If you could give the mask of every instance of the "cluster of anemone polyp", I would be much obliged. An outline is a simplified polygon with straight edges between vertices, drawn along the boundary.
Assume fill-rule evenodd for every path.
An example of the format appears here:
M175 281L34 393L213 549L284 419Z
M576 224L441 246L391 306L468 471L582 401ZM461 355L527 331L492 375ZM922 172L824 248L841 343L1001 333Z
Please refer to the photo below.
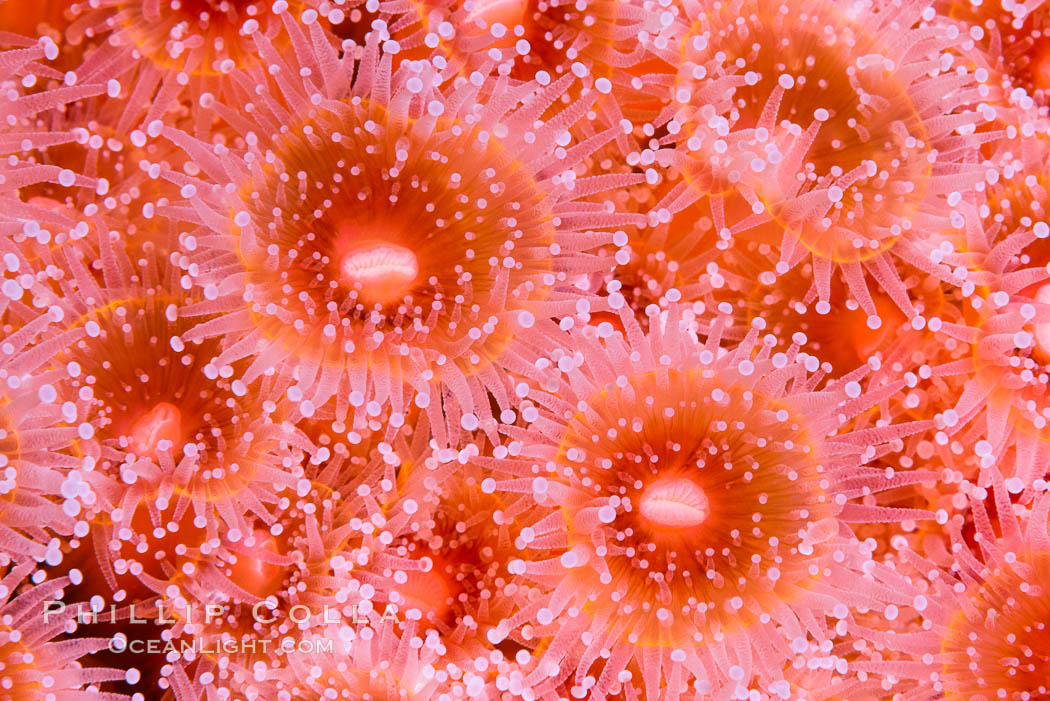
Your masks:
M0 701L643 701L1039 701L1050 694L1050 1L1030 0L0 0Z

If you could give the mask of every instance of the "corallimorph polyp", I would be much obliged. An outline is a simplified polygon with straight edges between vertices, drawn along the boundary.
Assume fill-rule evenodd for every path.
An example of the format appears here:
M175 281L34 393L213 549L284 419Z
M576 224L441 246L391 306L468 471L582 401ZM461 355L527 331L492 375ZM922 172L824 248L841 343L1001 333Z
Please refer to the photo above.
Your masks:
M241 379L249 385L267 370L292 378L304 417L335 397L335 419L386 403L402 414L409 399L431 411L436 435L447 420L454 430L494 426L485 389L503 382L493 370L514 331L574 306L576 296L551 291L570 272L587 273L603 263L586 249L627 239L623 233L584 231L584 227L613 228L635 220L573 199L608 187L600 177L576 184L572 166L615 136L612 129L572 148L567 128L586 110L583 100L544 124L538 117L575 79L572 75L545 87L536 82L502 89L489 100L472 82L457 78L446 94L433 87L446 79L425 62L409 62L391 78L387 56L374 66L375 46L360 64L353 87L332 78L323 83L306 82L306 93L283 81L251 103L256 117L238 150L208 147L170 128L164 134L184 146L215 184L171 172L192 202L170 214L198 224L183 237L193 265L189 273L226 314L183 335L184 340L227 334L228 346L219 357L220 366L252 354L256 357ZM445 390L431 397L433 380ZM259 135L277 132L272 141Z
M584 84L606 95L614 91L620 96L652 87L631 74L642 75L640 64L651 57L644 41L628 41L644 35L659 33L661 9L655 2L592 0L465 0L453 15L453 20L461 29L460 49L466 52L481 54L481 49L493 44L505 48L506 55L516 56L512 76L529 79L541 72L558 77L572 72L585 77Z
M205 92L221 92L238 69L251 68L260 62L258 43L275 41L284 49L290 43L281 18L301 15L306 9L302 0L276 0L272 2L257 2L252 0L87 0L71 3L69 10L74 19L66 33L69 45L87 45L83 60L73 73L75 81L105 84L111 97L124 96L129 102L117 125L122 132L150 122L170 111L178 112L185 94L195 99Z
M414 624L409 624L400 632L397 626L388 622L357 630L342 628L337 638L329 638L333 644L330 652L318 654L292 653L288 655L288 664L266 689L267 697L280 701L326 701L330 699L345 699L366 701L451 701L464 698L486 699L491 697L482 694L485 682L472 670L462 670L446 664L435 647L436 636L419 637Z
M945 27L923 29L923 5L905 0L858 5L819 1L807 5L805 13L780 0L735 0L715 5L689 5L679 39L682 55L674 97L681 105L674 119L679 147L672 157L699 191L720 201L711 207L721 234L745 249L770 246L768 271L780 274L812 256L821 301L829 301L827 281L834 267L840 267L850 285L850 294L877 319L864 277L869 274L911 318L915 314L897 268L897 258L944 280L952 279L950 269L932 264L929 253L940 241L932 234L961 227L964 216L951 192L967 192L981 176L978 169L954 161L970 143L966 135L984 118L967 108L977 95L973 80L936 60L958 34Z
M1050 0L0 0L0 701L335 701L1050 701L1050 523ZM80 600L98 615L73 619Z
M1026 506L1011 503L1018 491L995 467L988 470L990 488L964 485L969 500L974 530L970 539L965 536L966 519L958 515L947 527L951 540L951 561L939 564L899 545L900 575L896 580L887 580L888 586L909 588L918 593L910 606L916 613L916 623L907 637L873 631L870 639L890 650L900 650L914 657L912 662L856 662L854 669L919 683L918 690L908 698L959 701L1033 701L1050 698L1050 601L1046 590L1050 569L1050 498L1045 481L1039 479Z
M843 520L897 520L915 515L846 503L850 490L862 484L877 492L882 476L860 466L886 440L908 434L910 427L890 425L831 437L843 421L877 400L861 395L855 381L819 391L793 345L787 352L774 352L775 338L759 342L757 328L733 351L720 350L716 336L704 347L680 329L675 308L644 337L628 311L621 315L630 343L616 332L601 342L591 330L572 335L551 355L554 395L519 386L527 428L507 427L515 442L495 466L529 484L537 502L559 507L559 512L520 532L515 542L522 554L507 564L510 572L553 587L553 594L534 602L499 628L505 633L528 621L537 636L554 636L530 680L540 691L560 664L559 680L575 671L575 683L592 687L592 698L602 698L632 676L626 666L634 659L643 677L633 681L650 698L668 698L687 668L695 677L698 691L731 697L752 683L771 684L781 679L781 664L809 636L825 642L830 631L815 620L833 607L848 608L858 604L880 608L861 578L868 551L842 525ZM583 683L598 655L607 659L598 679Z
M1006 571L991 577L968 600L969 606L957 614L943 643L946 659L943 672L947 699L957 700L992 699L1038 699L1050 696L1050 680L1045 672L1050 665L1050 599L1046 596L1045 583L1050 580L1050 552L1031 553L1016 571Z
M1047 91L1050 87L1050 16L1044 3L1038 0L1017 1L1013 0L944 0L943 11L946 16L959 21L963 30L976 29L970 31L991 67L1003 93L1009 95L1010 101L1026 108L1036 105L1044 109L1047 104Z
M213 538L221 526L247 533L252 515L265 516L264 504L275 501L274 491L295 485L299 477L295 468L308 442L302 434L280 420L280 403L267 403L275 415L266 412L263 395L251 393L232 377L234 368L212 366L214 340L198 346L182 343L178 336L193 325L179 314L195 300L170 283L174 272L156 259L140 259L136 270L127 259L104 246L100 256L114 286L100 287L75 255L66 258L77 286L67 285L62 305L66 330L52 341L53 362L66 376L60 390L75 400L87 419L78 428L78 449L111 480L104 502L96 504L111 549L104 553L114 557L120 542L146 530L147 541L129 543L152 560L162 554L147 545L149 535L167 522L158 515L170 507ZM117 561L118 570L129 563Z
M495 494L495 481L489 473L469 463L463 466L459 459L443 462L430 458L400 481L401 496L388 511L387 530L397 535L389 551L376 557L375 569L383 573L391 589L389 599L407 619L419 620L422 630L437 630L447 660L468 668L496 654L488 643L488 633L512 612L518 587L512 585L504 567L507 557L513 554L511 544L514 527L535 522L544 512L522 495ZM508 641L503 650L521 649L520 641ZM468 460L478 446L460 452L462 459Z
M138 671L82 666L90 654L106 648L110 641L104 638L78 636L68 640L68 635L77 632L76 605L58 607L44 602L60 600L72 577L62 577L46 582L43 571L35 570L35 563L30 563L8 569L0 584L0 701L128 701L126 696L99 692L97 683L125 679L132 684L138 680Z

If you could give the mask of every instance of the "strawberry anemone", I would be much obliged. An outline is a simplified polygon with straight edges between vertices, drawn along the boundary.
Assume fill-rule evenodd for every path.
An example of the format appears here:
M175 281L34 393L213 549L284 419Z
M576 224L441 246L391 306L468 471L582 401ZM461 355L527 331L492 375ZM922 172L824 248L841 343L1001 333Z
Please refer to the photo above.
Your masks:
M867 632L868 639L887 650L904 652L910 662L870 661L853 663L853 669L883 678L911 680L918 685L914 698L943 698L952 700L1041 699L1050 695L1045 670L1050 661L1047 653L1050 631L1050 608L1045 592L1045 582L1050 573L1050 498L1041 479L1027 505L1012 503L1013 487L996 468L989 468L989 488L970 485L963 492L969 498L974 536L967 539L964 528L968 520L958 515L947 526L952 545L950 562L935 562L904 546L896 555L898 573L886 584L918 589L907 615L916 619L909 636L886 635L876 631Z
M255 519L250 531L228 531L196 543L183 541L171 554L178 559L177 574L155 591L165 599L184 603L172 611L171 635L198 652L168 669L163 684L178 689L207 687L218 676L249 688L262 690L258 682L288 676L291 652L313 647L316 640L333 639L348 629L385 620L404 620L395 609L387 610L390 576L372 563L387 551L389 534L385 534L384 506L392 500L397 471L412 466L427 441L425 416L410 428L402 426L388 441L383 431L349 432L345 438L331 429L332 422L321 417L301 422L300 427L315 445L293 490L281 491L265 516Z
M10 568L0 582L0 668L0 698L22 701L85 701L92 698L101 701L127 701L127 695L99 692L99 683L117 680L138 681L138 671L134 668L123 670L90 665L90 655L106 649L112 642L107 638L79 635L76 617L77 605L67 605L61 600L64 592L76 575L47 580L32 562Z
M77 453L92 467L92 486L97 495L89 514L95 524L94 551L108 588L154 589L173 575L175 568L163 560L172 548L149 544L152 537L170 542L178 524L191 543L190 531L199 531L199 538L215 538L221 528L247 531L252 516L266 513L263 504L276 501L275 491L296 485L299 459L310 442L283 419L279 402L265 402L266 387L257 395L231 379L234 370L208 364L216 349L183 344L178 336L194 324L179 315L196 300L178 289L176 272L163 259L147 256L132 264L122 252L103 243L99 252L107 284L101 286L88 270L83 254L65 256L69 275L60 304L63 331L34 350L54 356L50 362L66 374L62 387L84 418L78 429ZM146 564L136 563L147 552Z
M159 3L142 0L91 0L71 3L69 11L74 18L65 36L72 45L88 44L83 60L73 73L77 81L107 84L111 97L122 95L129 101L118 130L122 132L151 122L178 108L182 100L196 101L204 94L222 92L238 71L258 66L260 52L289 49L292 42L285 26L301 41L303 28L295 20L319 21L318 13L301 0L279 0L270 4L247 0L167 0Z
M446 660L466 668L475 667L478 660L487 660L492 650L488 636L513 611L514 601L528 592L511 584L503 565L512 553L512 531L518 524L535 522L539 517L533 504L519 494L497 492L492 475L470 462L479 447L472 444L457 454L432 456L399 480L400 497L389 507L387 529L396 536L388 550L376 558L375 565L384 575L390 588L385 597L405 619L418 620L421 630L439 632ZM521 649L521 641L509 641L501 648L508 651Z
M724 284L716 262L720 254L715 245L717 238L713 223L700 200L685 206L682 200L689 200L688 185L683 183L678 174L672 171L663 186L654 188L647 184L625 189L620 196L627 200L626 206L647 213L649 226L630 238L629 245L615 258L618 265L596 282L589 283L596 287L604 282L606 290L621 294L627 305L635 311L638 322L646 329L653 309L667 310L668 305L678 303L689 308L688 316L706 318L707 306L714 307L713 292ZM616 314L606 314L602 318L616 324Z
M992 75L997 78L1003 93L1023 107L1046 107L1048 91L1050 87L1050 16L1043 2L1016 2L1012 0L984 0L978 3L971 0L947 0L941 4L940 11L946 17L960 21L985 56ZM1024 101L1016 92L1023 91Z
M1041 334L1050 320L1050 305L1035 299L998 290L987 295L974 295L968 302L974 309L966 323L941 325L941 334L967 344L971 351L970 358L936 366L933 375L956 375L962 386L955 405L938 417L939 425L947 437L956 436L973 445L984 467L989 466L1019 441L1033 460L1020 463L1022 471L1016 475L1027 483L1040 476L1043 466L1035 459L1037 446L1045 441L1045 429L1050 418L1050 410L1046 405L1050 370L1041 343Z
M183 147L202 168L201 178L168 173L194 201L163 211L179 220L194 281L223 313L182 336L187 341L226 335L226 345L216 361L221 366L252 357L240 379L249 386L268 371L294 380L303 416L333 400L336 420L355 426L371 408L386 405L402 415L410 402L431 412L431 426L441 441L446 431L492 429L495 423L486 393L506 397L497 370L511 337L525 327L545 334L547 317L574 306L579 295L556 289L569 273L587 274L602 264L588 249L621 240L612 230L638 219L576 201L572 166L615 136L613 129L572 147L567 129L587 103L567 109L546 123L537 119L576 78L570 76L545 86L533 82L511 87L489 100L472 81L456 80L447 93L432 87L441 81L432 64L413 62L390 75L387 57L377 64L374 43L351 85L337 75L304 82L313 96L285 82L271 88L266 101L247 95L253 119L237 148L211 148L171 128L163 133Z
M954 436L974 446L983 466L990 466L1016 444L1025 458L1016 462L1017 476L1027 484L1043 475L1048 449L1045 430L1050 417L1047 401L1050 371L1050 229L1044 220L1047 195L1044 179L1019 163L1012 163L1004 173L1013 177L993 183L981 212L986 225L967 236L967 247L945 254L945 260L969 271L962 291L961 316L944 322L938 336L964 345L969 351L969 357L935 365L932 375L945 377L958 385L956 403L944 415L942 428L946 436ZM1036 153L1045 152L1045 145L1036 140Z
M733 271L718 269L725 281L724 289L714 297L733 307L736 332L758 319L763 320L765 330L779 338L803 338L804 350L818 360L831 377L838 378L870 363L903 362L906 367L913 367L916 353L926 359L931 335L926 329L916 329L889 296L877 290L870 295L875 307L875 315L869 315L849 294L847 285L839 275L828 281L830 288L829 302L821 301L812 266L803 265L778 278L774 285L757 284L742 265ZM938 317L945 304L944 289L935 279L912 276L907 281L910 296L917 311L925 317Z
M875 3L848 13L837 3L817 2L803 14L776 0L736 0L722 4L690 6L676 37L682 53L673 96L677 106L666 142L678 145L668 158L694 186L696 197L709 196L711 213L730 262L739 247L745 256L758 246L766 251L765 273L778 276L802 263L812 261L819 302L830 303L830 277L840 269L852 297L870 317L879 316L868 285L873 281L909 319L918 315L902 278L902 264L956 285L951 269L930 259L943 238L935 233L959 230L971 214L964 201L984 175L978 167L957 160L973 146L971 129L984 119L969 108L978 93L970 77L941 67L930 58L959 40L957 30L923 24L922 5L905 0Z
M821 375L810 375L796 345L777 353L773 336L760 341L757 327L732 351L720 350L717 333L702 346L684 329L674 306L664 321L643 334L627 310L621 312L626 335L611 332L603 339L593 326L570 334L555 351L541 351L548 376L542 392L520 383L522 424L504 429L512 441L491 463L507 480L496 480L496 489L528 489L539 504L557 507L556 512L519 533L514 543L521 553L508 563L508 571L549 590L502 623L492 640L523 626L545 643L538 665L527 680L538 692L572 674L578 685L599 656L606 660L591 693L607 695L629 662L638 664L647 698L657 698L662 684L690 674L704 693L740 693L753 680L766 684L778 681L794 646L828 642L833 635L812 617L840 604L844 617L855 607L883 608L874 591L856 581L869 562L867 546L856 541L846 523L932 517L927 512L853 503L848 500L893 486L882 470L863 467L868 460L893 453L892 442L927 427L928 421L851 430L847 420L878 402L878 393L864 394L856 382L838 382L818 391Z
M627 109L653 99L644 95L646 90L659 94L659 89L643 83L641 77L661 62L648 48L649 37L660 33L662 16L669 17L663 7L650 0L632 0L625 2L598 0L571 2L564 0L467 0L458 4L450 18L460 30L456 48L468 56L479 55L483 49L499 48L514 61L511 71L513 77L528 80L542 73L555 78L572 73L580 75L586 88L595 89L603 95L614 94L620 108Z
M487 698L484 680L473 670L461 670L443 660L433 634L421 637L412 622L402 632L390 621L356 629L343 628L334 638L316 639L319 644L333 643L330 651L318 653L291 652L288 656L288 664L263 687L270 698L286 701L323 701L327 699L371 699L377 701L424 701L463 698Z

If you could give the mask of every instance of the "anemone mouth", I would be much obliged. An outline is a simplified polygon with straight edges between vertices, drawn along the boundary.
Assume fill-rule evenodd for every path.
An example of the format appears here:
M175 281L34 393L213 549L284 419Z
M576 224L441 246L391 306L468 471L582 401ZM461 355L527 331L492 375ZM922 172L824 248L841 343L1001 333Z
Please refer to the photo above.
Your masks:
M659 527L674 528L689 528L701 525L708 517L711 511L708 499L701 487L691 480L683 478L663 478L655 481L646 488L639 501L639 510L642 517Z
M443 536L432 531L429 542L405 537L397 550L416 562L429 564L404 571L404 582L391 585L396 594L399 615L419 618L422 623L448 633L458 630L466 621L470 621L471 636L475 637L498 624L507 607L499 602L495 594L500 585L499 573L501 564L494 556L498 551L498 542L492 534L480 531L476 525L463 534L447 528L439 529ZM485 606L477 607L481 600L488 602ZM457 647L469 641L459 640ZM439 542L442 547L431 547ZM457 521L461 528L464 521Z
M263 600L279 591L281 584L288 578L289 568L275 562L275 556L281 556L287 549L286 543L264 530L255 529L250 533L251 545L245 538L244 546L238 550L229 563L222 563L220 569L227 579L253 596Z
M384 305L403 299L410 291L419 274L419 265L415 254L407 247L381 241L366 241L349 245L339 260L339 270L342 280L356 291L363 302L372 302Z
M543 275L553 269L554 226L549 199L523 165L510 158L496 138L478 140L479 128L439 121L427 129L389 123L382 107L365 102L346 105L342 116L305 124L283 139L277 168L261 179L247 184L240 195L249 219L238 213L241 256L247 270L253 315L263 333L283 340L298 353L322 352L339 335L356 346L367 347L376 333L432 354L474 358L463 370L472 373L499 354L511 337L501 317L544 297L548 288Z
M507 534L503 525L518 513L518 508L495 493L486 493L480 485L490 473L468 465L458 472L456 480L442 480L431 486L434 475L412 471L399 481L400 498L386 512L391 519L407 507L412 516L394 547L397 555L415 563L395 574L388 600L395 602L402 617L419 617L422 624L436 629L447 637L451 657L457 661L470 659L489 644L484 637L512 612L513 602L499 594L507 583L504 574ZM419 613L409 613L414 607Z
M1050 699L1050 684L1044 671L1050 666L1050 600L1045 593L1045 582L1050 581L1050 552L1030 553L1025 564L1031 568L1028 575L1013 571L998 571L969 597L969 605L955 614L942 640L941 652L945 660L941 669L946 696L953 701L961 701L990 693L996 698L1021 699Z
M139 455L156 458L163 444L167 443L168 447L177 445L181 435L181 413L175 405L167 402L160 402L134 422L130 434L130 448Z
M743 192L750 206L761 209L792 233L815 255L839 262L860 262L887 251L907 229L927 190L931 173L929 136L908 90L889 64L862 61L863 57L886 53L859 23L843 15L831 3L819 2L807 13L782 12L779 0L736 0L700 17L681 46L683 66L676 77L680 91L700 90L699 81L747 75L743 84L727 83L722 122L700 108L683 130L696 141L695 156L687 159L684 174L694 187L713 194ZM693 76L698 66L704 68L702 80Z
M696 282L705 271L705 266L713 260L716 249L715 233L710 218L706 217L698 203L679 213L666 228L638 243L626 265L617 267L616 279L622 284L620 290L635 313L639 323L646 330L649 325L649 318L645 311L651 305L665 307L668 301L666 294L674 288L686 302L696 301L700 287Z
M499 600L497 593L506 582L499 577L501 563L483 555L485 547L494 553L493 542L477 548L461 549L450 556L432 554L433 567L428 573L409 575L406 585L397 585L397 589L408 605L398 607L399 613L415 607L422 613L422 622L447 633L457 631L456 649L472 652L482 647L485 633L496 627L510 611L509 602Z
M351 619L338 592L345 592L341 571L332 559L337 555L355 561L360 553L354 546L361 532L353 523L365 508L358 502L347 499L316 481L308 487L298 484L296 498L278 503L273 513L264 515L271 524L267 529L261 520L244 520L235 534L230 530L209 536L220 539L219 546L199 553L195 569L184 573L177 580L181 597L190 602L190 614L212 603L223 607L221 614L186 633L211 661L221 662L224 657L248 669L256 661L273 661L265 647L278 644L281 637L292 636L301 640L311 631L326 631ZM253 640L268 640L264 646L243 646ZM224 640L234 644L226 648Z
M593 588L598 601L609 586L622 593L620 614L637 618L633 633L648 644L668 644L692 639L700 620L718 620L728 629L751 622L751 611L777 605L788 597L779 586L807 589L811 579L806 570L809 560L798 534L814 523L831 518L835 512L821 485L819 457L808 441L808 426L776 402L750 390L700 373L670 371L665 381L651 374L632 378L625 390L613 390L588 403L591 409L573 419L562 442L559 464L568 466L569 481L580 493L567 508L570 546L585 546L602 530L609 550L604 558L612 575L611 584L592 581L586 566L572 570L584 589ZM662 618L642 614L657 600L662 608L683 614ZM708 612L693 620L695 602L704 602Z
M432 555L429 560L433 563L428 570L409 573L405 582L397 587L401 600L399 610L411 615L419 615L424 622L429 623L445 622L449 618L454 601L461 592L455 581L455 576L460 574L440 560L435 560Z

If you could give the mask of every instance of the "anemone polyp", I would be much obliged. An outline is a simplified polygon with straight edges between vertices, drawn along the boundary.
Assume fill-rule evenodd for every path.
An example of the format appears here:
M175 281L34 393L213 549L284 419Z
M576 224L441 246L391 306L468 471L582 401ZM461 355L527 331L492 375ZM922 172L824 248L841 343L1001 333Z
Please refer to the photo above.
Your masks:
M730 128L767 135L768 148L754 142L734 149L731 134L722 142L730 145L723 158L714 142L711 164L738 171L744 182L754 181L755 193L777 217L797 229L802 242L817 254L838 260L857 260L872 256L892 242L891 225L904 223L923 198L928 184L928 135L904 83L887 76L887 67L861 64L857 59L880 49L871 31L832 3L816 2L809 13L795 14L776 0L727 3L699 17L682 46L686 62L680 74L681 87L689 92L695 67L704 66L720 75L737 73L739 59L749 72L743 83L731 88ZM802 219L791 211L810 209L797 200L799 187L824 193L824 203L815 205L817 217ZM768 180L768 171L778 171L779 157L763 162L776 151L791 165ZM799 137L808 149L803 153L793 153L791 145ZM886 108L877 113L866 106L875 99ZM717 52L723 52L716 68L705 66Z
M989 444L991 451L980 450L982 466L987 467L1008 451L1017 439L1029 446L1021 452L1030 457L1016 464L1024 469L1016 475L1026 483L1043 475L1044 467L1031 451L1045 441L1050 414L1045 402L1050 388L1050 355L1044 350L1045 327L1050 318L1050 307L1037 298L1050 275L1041 256L1045 238L1039 239L1037 233L1023 228L996 241L989 241L979 257L983 264L970 276L981 285L955 313L959 317L935 335L945 347L959 348L970 353L962 390L954 407L940 417L944 436L959 435Z
M857 396L853 406L842 384L816 392L795 345L786 353L772 353L776 340L769 336L759 349L757 327L732 351L718 349L717 323L706 346L700 346L672 304L659 324L651 322L646 336L626 307L620 310L624 332L602 336L593 326L570 335L538 365L559 369L542 379L543 392L518 387L533 428L506 432L529 447L518 458L504 451L492 461L494 471L531 484L535 503L561 512L518 530L519 557L508 564L508 571L559 593L535 599L496 629L497 640L528 621L530 638L555 637L528 678L538 695L575 672L575 684L582 684L601 646L611 653L594 690L606 695L631 661L641 664L646 697L659 699L663 682L674 684L676 664L687 665L711 694L739 694L747 682L777 682L781 673L771 667L786 639L799 646L807 637L780 614L791 609L802 619L828 595L850 606L845 590L868 558L865 548L844 529L846 521L929 517L924 512L848 504L850 478L862 474L862 455L871 445L909 434L917 427L885 425L852 434L839 423L876 400ZM887 488L880 477L863 488L867 494ZM562 673L547 680L546 670L559 659Z
M97 683L115 680L137 679L138 671L86 666L88 656L105 649L111 643L107 638L79 636L76 612L84 604L62 603L60 611L54 602L61 600L66 588L70 586L70 578L64 577L49 580L34 573L35 563L11 567L0 582L0 615L3 621L0 625L0 698L22 701L69 700L99 695Z
M495 493L493 476L472 462L464 465L456 461L443 462L432 458L399 481L400 497L387 508L388 528L398 535L389 554L375 560L389 581L385 599L394 603L407 620L418 620L422 629L437 631L449 661L467 668L493 651L488 636L511 611L519 590L510 584L503 570L512 522L534 523L542 517L543 510L530 509L528 501L518 496ZM520 639L507 642L512 646L520 644Z
M251 19L255 27L272 40L276 34L281 13L252 0L170 0L164 3L153 3L140 0L103 0L102 2L74 3L71 10L81 18L71 27L70 36L75 43L92 39L104 30L116 31L122 40L100 50L110 57L117 51L127 52L132 47L148 60L161 67L185 70L191 73L217 74L228 73L234 65L245 67L245 61L255 59L249 32L244 24ZM88 54L86 68L94 68L102 57ZM302 8L298 0L281 3L289 11Z
M947 698L956 701L967 699L1034 699L1050 697L1050 682L1045 673L1050 664L1050 598L1046 596L1045 584L1050 576L1050 552L1034 552L1022 560L1018 569L1005 569L989 578L975 591L970 593L952 621L942 643L945 662L942 670Z
M326 81L310 87L331 95L325 109L309 110L266 144L272 153L262 164L255 155L269 119L287 120L278 100L302 105L314 99L285 82L269 87L275 113L258 110L258 131L246 134L237 149L211 149L174 128L162 132L195 159L225 162L223 169L206 171L214 184L173 172L167 174L187 192L198 193L214 216L195 221L183 239L193 241L194 283L230 302L217 324L203 324L182 337L187 341L232 334L216 362L227 365L254 355L240 381L253 385L266 371L288 376L301 367L314 367L296 380L306 417L334 399L335 419L344 422L352 407L356 423L374 402L402 413L409 401L432 412L432 427L448 421L458 433L459 419L440 412L431 392L448 390L459 409L490 429L495 421L485 392L516 329L553 327L542 320L576 301L555 291L568 272L590 274L601 264L589 249L626 240L624 233L602 231L641 219L576 203L571 173L584 152L564 149L572 141L567 129L579 117L577 108L545 124L535 120L577 79L572 75L546 85L525 82L513 98L490 104L474 83L457 81L447 93L435 89L442 79L431 63L410 61L390 75L387 63L362 67L355 82ZM398 86L398 102L374 93L380 77ZM585 151L614 140L614 128L593 136Z
M180 515L192 501L196 514L216 530L219 519L230 518L227 527L244 529L251 520L245 516L262 509L259 497L279 485L292 486L297 480L295 468L309 442L279 416L284 411L273 403L274 417L261 406L262 397L232 381L233 368L220 368L210 363L220 345L211 339L197 345L183 343L178 337L194 323L180 318L179 308L192 303L192 298L170 288L173 271L147 247L143 257L132 264L122 249L104 246L99 254L100 266L124 274L123 278L108 277L109 286L99 286L79 261L73 264L77 284L66 283L61 301L63 331L55 337L55 356L48 361L52 372L63 372L62 389L78 400L69 404L84 416L84 427L78 430L77 451L115 483L109 494L92 505L92 511L123 514L111 522L105 517L101 528L113 538L124 529L132 531L135 506L145 499L159 505L160 512L175 504ZM241 506L242 497L256 506Z
M466 125L438 124L403 130L392 124L380 130L375 126L384 115L378 107L362 103L347 105L343 116L304 126L282 146L282 171L250 184L242 201L252 215L244 222L239 247L245 265L252 313L261 332L303 358L316 358L328 366L383 367L411 383L420 380L403 366L418 357L427 363L442 355L454 361L464 376L472 376L499 356L509 337L506 321L515 308L526 309L545 294L542 276L553 268L549 250L555 239L549 203L538 184L493 140L478 149L477 130ZM292 194L284 182L290 172L307 188ZM311 398L316 407L326 401L334 386ZM316 137L335 138L321 151L315 142ZM438 141L428 130L439 130L447 136ZM415 349L419 356L397 350L398 346ZM347 211L355 212L352 224L344 221Z
M820 300L819 283L813 279L813 268L801 267L781 276L772 284L753 284L753 278L769 281L762 273L761 263L741 256L719 272L725 276L726 286L714 296L738 308L736 313L746 325L760 319L766 331L780 338L799 339L804 351L817 358L831 377L841 377L866 365L874 357L883 361L928 349L928 333L912 327L898 305L885 293L874 289L863 306L850 297L850 286L837 275L827 281L828 301ZM915 310L923 315L932 316L942 312L945 303L943 290L935 281L927 279L908 288L909 299Z
M200 456L203 461L219 458L229 449L232 455L242 451L235 431L245 417L235 404L236 395L228 384L223 388L216 387L205 375L204 366L211 355L206 348L199 356L170 339L188 324L178 322L173 301L144 294L140 299L118 300L109 305L88 309L74 322L80 336L65 355L66 362L75 362L84 374L72 381L77 387L90 383L93 391L97 426L105 446L102 455L107 460L121 461L120 453L130 451L155 460L164 451L177 463L186 455ZM112 359L118 347L128 362L118 363ZM195 449L185 450L187 442L195 444Z
M915 660L899 663L892 659L855 661L850 666L857 671L877 673L881 678L910 680L917 685L917 697L983 701L1032 701L1050 696L1050 681L1045 673L1050 663L1050 600L1045 589L1050 573L1050 496L1043 481L1026 492L1025 504L1013 503L1015 488L994 465L982 474L988 488L963 484L962 500L969 500L969 519L958 514L946 526L953 547L937 558L920 554L898 541L895 571L886 585L908 589L916 593L910 606L908 643L886 631L872 632L872 640L887 650L915 654ZM973 526L971 537L963 531Z
M994 71L1006 79L1003 92L1009 94L1019 87L1041 107L1047 105L1047 91L1050 87L1050 18L1041 2L1015 2L1011 0L986 0L982 2L971 0L951 0L945 3L944 14L948 17L962 21L967 28L974 27L980 30L973 35ZM1017 102L1017 94L1009 96L1011 102Z
M719 619L726 628L733 628L749 615L730 607L737 596L764 609L779 596L776 583L805 581L805 556L768 553L768 541L793 542L797 532L836 513L829 498L819 487L819 459L808 442L809 428L771 398L753 394L730 379L671 369L665 379L647 375L628 376L629 391L606 393L587 401L589 410L572 423L562 442L563 462L573 466L572 481L583 492L568 505L570 542L575 548L590 538L595 528L609 530L608 569L616 574L611 585L624 595L617 614L637 618L628 635L642 644L683 645L697 632L681 618L674 625L657 611L647 624L643 599L652 595L668 612L689 610L688 600L704 601L705 617ZM746 576L740 568L745 562L760 569ZM718 573L713 583L698 572ZM760 576L770 567L776 572L769 580ZM630 576L633 566L643 575ZM799 512L808 516L796 522ZM732 587L717 584L733 581Z
M738 0L686 9L691 28L679 30L680 58L674 95L678 147L670 157L701 194L715 200L716 225L726 243L737 246L753 243L768 247L768 268L780 273L812 258L818 277L826 281L835 267L851 270L850 294L873 314L863 273L868 272L910 318L914 316L895 258L927 271L936 240L916 232L946 231L973 212L947 204L938 191L948 180L961 191L973 190L979 175L961 168L948 175L951 143L965 152L967 139L947 124L981 123L984 119L971 109L952 72L919 70L927 55L917 48L922 41L938 42L945 49L958 43L955 28L922 28L921 4L903 0L847 8L839 3L818 1L801 14L780 0ZM898 28L904 33L916 32L914 41L888 42ZM943 280L957 282L946 265L929 272ZM820 301L829 301L826 284L821 286Z
M183 553L183 564L191 557L191 567L182 566L178 576L162 583L164 596L188 602L187 611L172 628L172 633L206 650L207 663L247 670L257 665L280 667L285 659L268 654L285 638L295 641L312 639L315 635L330 636L351 622L378 621L385 611L372 605L384 580L382 576L361 577L359 571L364 569L377 548L370 520L362 524L361 514L380 511L375 498L383 493L377 472L340 459L341 451L321 450L310 460L309 469L295 487L294 494L273 500L275 506L244 529L232 529L219 533L209 525L207 544ZM221 614L203 620L198 613L210 607L221 607ZM254 640L268 641L262 647L249 644Z

